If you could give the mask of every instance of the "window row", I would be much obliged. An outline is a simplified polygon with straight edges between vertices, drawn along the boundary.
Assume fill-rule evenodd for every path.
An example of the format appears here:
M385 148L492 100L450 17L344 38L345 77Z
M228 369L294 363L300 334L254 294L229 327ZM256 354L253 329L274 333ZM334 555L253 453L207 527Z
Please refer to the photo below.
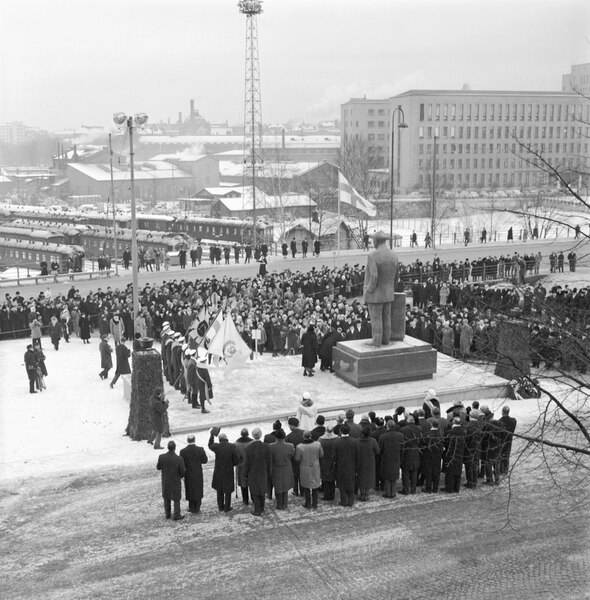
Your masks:
M445 126L439 127L425 126L418 126L418 139L444 138L459 139L508 139L516 136L519 140L553 138L557 139L590 137L590 128L579 126L522 126L518 127L514 126L473 126Z
M509 152L513 154L527 152L526 148L517 143L507 144L498 143L480 144L457 144L437 143L437 153L448 154L446 153L469 154L496 154ZM556 143L550 142L548 143L532 144L530 148L541 153L575 153L573 152L588 154L589 146L588 142L584 142ZM431 154L433 151L433 144L418 144L418 154Z
M441 104L421 103L419 109L419 121L457 120L492 121L537 121L541 120L560 121L589 120L589 106L580 104L556 104L552 103L534 104L517 103L519 104L505 103Z
M456 186L462 187L479 186L499 186L508 187L525 185L526 186L539 183L539 174L535 172L519 172L517 173L503 173L455 174L447 174L436 178L438 186L452 188ZM418 179L418 185L420 188L431 187L431 179L429 175L419 174Z

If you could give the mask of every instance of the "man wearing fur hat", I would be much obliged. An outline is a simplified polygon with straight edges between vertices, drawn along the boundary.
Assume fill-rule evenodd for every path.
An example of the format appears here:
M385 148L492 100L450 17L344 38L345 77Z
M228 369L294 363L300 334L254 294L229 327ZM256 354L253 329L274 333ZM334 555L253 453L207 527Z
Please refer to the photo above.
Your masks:
M376 249L368 255L364 286L364 298L369 310L372 332L372 341L365 344L378 348L382 345L389 345L391 330L391 305L394 300L395 284L398 273L398 260L396 255L387 245L388 236L382 232L378 232L372 237Z

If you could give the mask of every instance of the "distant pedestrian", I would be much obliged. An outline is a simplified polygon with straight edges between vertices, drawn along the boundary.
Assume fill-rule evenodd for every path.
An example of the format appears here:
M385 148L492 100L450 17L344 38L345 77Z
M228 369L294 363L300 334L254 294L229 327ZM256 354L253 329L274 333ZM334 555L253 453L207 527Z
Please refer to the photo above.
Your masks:
M35 386L37 379L37 370L38 366L32 344L28 344L24 355L24 359L25 367L27 374L29 382L29 391L31 394L36 393Z
M103 334L101 341L99 345L99 351L101 359L101 366L102 370L99 374L100 378L104 380L108 378L109 371L112 367L112 358L111 356L113 351L112 347L108 344L108 334Z
M203 496L203 478L202 465L208 463L208 458L204 449L195 444L195 435L189 435L187 438L187 446L178 453L183 460L185 467L185 498L188 503L188 511L192 513L199 513Z
M244 465L244 477L247 482L254 506L253 515L260 517L264 511L265 497L268 485L268 480L271 475L271 456L270 447L261 441L262 431L257 427L252 431L253 441L246 447Z
M425 239L424 238L425 244L425 249L430 248L431 248L432 244L432 241L431 236L429 232L426 232Z
M153 444L155 449L163 449L160 445L161 439L164 432L164 420L169 404L165 397L164 392L162 388L156 388L156 389L150 399L149 410L150 421L152 426L152 432L147 442L149 444Z
M578 239L580 236L581 231L580 230L580 226L578 223L575 227L575 239Z
M116 383L121 375L130 374L131 370L129 363L129 359L131 355L131 352L125 344L127 338L122 337L115 349L116 361L116 368L114 377L110 383L110 387L113 388L115 383Z

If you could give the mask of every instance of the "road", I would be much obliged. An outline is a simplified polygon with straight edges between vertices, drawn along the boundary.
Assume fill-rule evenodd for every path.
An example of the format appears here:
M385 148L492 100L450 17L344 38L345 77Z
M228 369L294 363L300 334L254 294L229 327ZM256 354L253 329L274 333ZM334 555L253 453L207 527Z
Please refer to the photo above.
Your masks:
M396 249L401 262L408 263L420 258L423 262L432 261L436 253L443 261L471 259L487 256L498 256L518 252L522 254L541 252L544 257L541 267L541 273L549 273L548 255L553 251L567 253L573 247L579 257L587 253L590 245L587 240L560 239L556 240L542 240L531 242L472 244L467 247L460 245L446 245L436 249L412 248L407 247ZM222 277L254 277L258 272L258 264L254 262L250 264L211 265L207 260L201 265L193 268L189 266L183 271L177 266L168 271L152 272L139 272L139 285L156 284L175 279ZM347 250L338 255L333 251L322 252L319 258L308 255L307 259L298 258L285 260L280 256L269 256L268 271L288 269L303 271L310 271L312 267L319 268L325 265L331 267L366 263L366 253L360 250ZM83 293L105 287L121 288L132 282L131 270L126 271L120 266L119 276L101 280L87 280L75 282L75 287ZM5 293L13 294L18 288L24 296L36 296L48 287L54 292L67 292L72 285L69 281L57 283L44 283L36 285L4 286L0 288Z

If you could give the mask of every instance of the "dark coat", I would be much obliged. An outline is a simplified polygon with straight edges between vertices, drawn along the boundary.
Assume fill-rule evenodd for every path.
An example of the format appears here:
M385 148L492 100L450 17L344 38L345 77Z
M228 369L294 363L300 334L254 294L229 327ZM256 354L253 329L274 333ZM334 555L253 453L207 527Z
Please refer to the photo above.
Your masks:
M313 332L306 331L302 336L301 340L302 348L302 366L306 368L314 368L316 364L318 356L319 348L318 340L316 334Z
M336 436L328 438L322 437L318 440L322 446L323 456L320 460L321 480L331 482L335 480L334 463L334 453L333 449L335 440L339 438Z
M244 477L253 496L258 495L263 495L267 492L268 480L272 471L272 461L270 447L259 440L255 440L247 446L245 454L244 469Z
M380 449L377 441L373 437L363 438L359 439L360 458L358 474L358 487L361 489L371 489L375 487L376 481L376 472L375 468L376 458L380 453Z
M502 437L502 445L501 454L504 456L509 457L511 452L513 435L516 427L517 421L515 418L505 415L507 416L502 416L499 420L505 431Z
M186 471L184 461L180 456L176 455L174 451L169 451L159 456L156 468L161 471L162 487L162 495L164 499L180 501L181 497L181 480Z
M431 429L424 436L422 440L422 455L421 453L422 467L423 471L429 470L433 470L440 473L442 456L444 449L444 440L438 429Z
M208 446L211 451L215 454L215 463L211 487L219 492L228 493L233 492L235 488L234 477L234 466L238 465L239 459L235 445L225 440L218 442L214 442L214 436L210 435Z
M111 355L113 350L106 340L102 340L99 345L99 349L101 360L101 369L111 369L113 365L112 364L112 359Z
M35 378L37 373L37 369L38 363L35 354L33 350L27 350L24 355L25 368L28 375L31 374L30 378Z
M86 340L90 339L90 326L89 319L85 316L80 316L79 322L80 334L80 339Z
M208 458L204 449L194 444L189 444L178 453L183 458L186 470L185 475L185 496L187 501L200 500L203 496L203 478L202 465L208 462Z
M293 444L296 449L299 444L302 443L304 433L302 429L296 428L289 433L286 437L286 442ZM299 477L300 467L299 462L293 460L293 468L294 476Z
M402 449L401 465L402 469L406 469L411 470L419 468L420 460L420 440L422 433L421 428L413 424L408 424L402 428L400 432L404 436L404 441Z
M502 447L504 436L504 431L501 423L496 420L491 420L484 423L482 432L481 453L481 460L484 462L491 463L495 462L499 459Z
M253 441L251 437L245 436L247 437L241 437L236 440L235 444L238 455L239 460L236 471L237 471L237 475L238 485L241 487L247 487L247 483L244 478L243 471L243 463L244 465L246 447Z
M360 461L360 454L359 441L346 435L335 440L333 448L333 456L335 476L338 487L347 490L354 490Z
M381 451L380 458L380 473L381 479L386 480L395 481L399 478L399 474L401 459L401 454L404 438L402 434L396 431L391 430L380 436L378 443Z
M161 434L164 432L164 422L163 418L168 406L167 402L161 399L154 395L150 399L150 419L153 429L157 432Z
M292 488L294 483L293 476L292 459L295 452L294 445L287 443L283 440L277 440L269 446L271 455L272 467L272 472L271 476L273 485L277 494L287 492Z
M116 346L116 374L131 374L131 369L129 363L129 358L131 355L131 350L121 343Z
M456 427L454 426L447 432L443 462L444 471L455 476L461 476L463 465L463 460L465 449L465 443L466 435L464 430L461 426Z

